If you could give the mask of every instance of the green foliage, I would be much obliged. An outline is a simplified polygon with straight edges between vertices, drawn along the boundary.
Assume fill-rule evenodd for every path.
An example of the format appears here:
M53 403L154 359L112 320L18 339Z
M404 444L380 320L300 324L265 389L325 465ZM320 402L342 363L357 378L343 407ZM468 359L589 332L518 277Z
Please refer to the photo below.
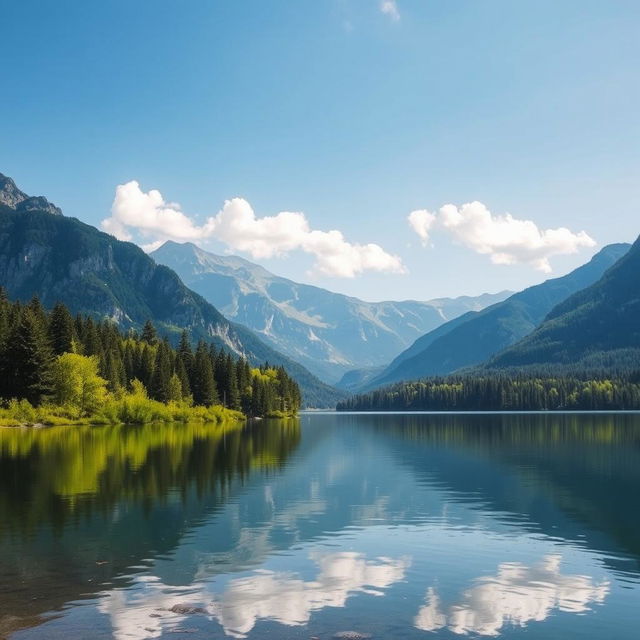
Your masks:
M263 367L252 372L246 359L236 360L226 352L200 341L194 355L186 331L175 351L166 339L160 340L152 323L146 323L144 338L131 331L124 335L111 323L80 316L73 320L64 305L58 304L47 314L36 297L25 307L9 302L0 287L0 403L4 401L5 409L2 418L6 423L80 421L118 423L197 419L216 422L221 415L234 416L242 409L255 416L266 416L276 411L293 416L300 406L300 390L283 368Z
M1 370L0 395L7 397L25 398L32 404L39 404L51 391L51 370L53 355L46 331L46 321L37 307L17 307L12 315L10 328L0 356Z
M527 411L566 410L640 410L640 376L636 374L616 379L593 379L574 377L539 377L515 373L510 375L502 374L455 376L427 379L398 384L351 398L337 405L338 411L486 411L509 410Z
M53 368L53 397L57 405L71 408L77 412L77 417L84 417L95 414L104 403L107 391L106 387L107 381L98 375L98 359L94 356L84 356L72 353L64 353L56 358Z

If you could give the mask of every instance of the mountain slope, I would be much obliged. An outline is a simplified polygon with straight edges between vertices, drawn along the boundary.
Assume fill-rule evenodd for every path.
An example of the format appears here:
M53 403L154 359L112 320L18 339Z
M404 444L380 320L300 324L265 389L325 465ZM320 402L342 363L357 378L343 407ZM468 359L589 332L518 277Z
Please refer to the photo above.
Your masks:
M58 301L65 303L73 312L111 319L123 327L139 327L150 318L161 332L174 336L187 327L195 339L204 338L238 354L244 354L254 365L266 361L276 365L283 365L302 387L307 406L331 407L342 394L321 382L299 364L265 344L247 328L230 322L204 299L187 288L171 269L157 264L136 245L121 241L75 219L62 216L60 210L41 198L31 199L15 188L14 182L0 174L0 282L11 298L26 300L37 294L48 308ZM24 203L42 202L43 209L25 208Z
M420 335L470 310L478 310L505 298L510 293L488 294L475 298L439 299L426 302L411 301L370 303L313 286L301 284L276 276L260 266L235 256L219 256L201 249L190 243L168 242L151 254L156 261L173 269L186 284L218 308L225 316L250 328L275 348L300 362L324 380L335 382L346 372L357 367L374 367L384 365Z
M530 333L541 323L554 306L576 292L594 283L629 250L629 244L615 244L605 247L586 264L562 277L549 280L513 295L506 300L478 312L469 313L446 324L419 339L405 352L398 357L378 376L369 381L365 387L369 389L394 382L450 373L462 368L482 363Z
M592 365L602 360L609 366L624 362L634 362L637 369L640 361L640 238L638 238L628 253L607 271L599 281L575 294L554 308L535 331L491 360L489 366L504 367L546 364L574 365L589 361Z

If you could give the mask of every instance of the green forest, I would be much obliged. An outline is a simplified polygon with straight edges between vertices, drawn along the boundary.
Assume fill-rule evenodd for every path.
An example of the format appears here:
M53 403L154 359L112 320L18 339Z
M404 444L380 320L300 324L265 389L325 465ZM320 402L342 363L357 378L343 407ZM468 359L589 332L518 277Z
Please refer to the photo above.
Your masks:
M400 383L347 399L338 404L337 411L510 411L595 410L640 410L640 372L630 372L611 379L604 377L591 379L577 375L565 376L517 373L459 375Z
M139 423L158 421L190 421L219 422L226 419L239 420L246 416L258 417L294 415L300 406L301 396L298 386L282 367L262 366L253 369L248 362L201 340L194 346L184 330L176 347L160 336L149 320L139 333L133 330L122 333L114 322L81 315L74 317L62 303L47 311L36 296L27 304L9 301L4 290L0 289L0 424Z

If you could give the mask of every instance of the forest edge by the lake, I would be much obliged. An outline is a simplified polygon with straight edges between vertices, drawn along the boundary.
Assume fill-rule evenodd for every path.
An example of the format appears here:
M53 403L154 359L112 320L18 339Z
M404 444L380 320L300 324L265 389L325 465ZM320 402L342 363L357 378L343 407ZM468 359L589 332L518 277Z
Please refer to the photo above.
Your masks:
M249 417L285 417L297 414L301 399L299 387L283 368L270 366L251 367L248 362L201 340L193 350L186 330L182 332L178 346L172 347L167 338L160 338L151 322L147 322L140 334L132 330L123 334L112 321L96 321L89 316L78 315L74 318L63 304L58 304L50 311L45 310L36 296L27 305L9 301L4 290L0 290L0 426L72 424L141 424L153 422L201 422L208 423L237 422Z

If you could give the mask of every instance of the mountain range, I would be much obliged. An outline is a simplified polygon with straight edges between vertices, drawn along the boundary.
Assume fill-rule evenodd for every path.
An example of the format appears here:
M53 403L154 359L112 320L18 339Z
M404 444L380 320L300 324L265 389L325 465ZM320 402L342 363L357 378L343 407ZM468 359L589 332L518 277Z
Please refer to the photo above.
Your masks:
M42 197L30 197L17 188L12 179L0 174L0 283L12 299L27 300L37 294L45 306L50 307L59 301L74 312L110 319L122 327L140 328L147 319L151 319L161 333L177 338L183 328L187 328L194 339L202 338L239 355L245 355L254 365L266 362L285 367L301 386L306 406L330 407L344 394L323 383L301 365L267 345L249 329L226 319L216 308L186 286L174 271L157 263L134 244L121 241L73 218L63 216L61 210Z
M556 305L560 304L573 294L598 281L606 271L629 251L630 244L614 244L605 247L586 264L565 275L528 288L478 312L470 312L447 323L424 335L396 358L380 373L364 381L361 391L401 381L446 374L483 363L499 352L511 346L535 330Z
M601 367L612 370L619 366L637 368L640 361L640 238L638 238L629 251L617 262L594 284L576 293L554 308L539 327L527 336L489 361L488 366L501 368L543 365L559 365L589 369Z
M168 241L150 255L157 261L173 269L189 287L201 295L230 319L250 328L274 348L300 363L326 382L335 383L348 371L359 367L374 368L384 366L417 338L450 320L470 311L478 311L511 295L508 291L474 297L444 298L426 301L368 302L314 286L297 283L271 273L262 267L237 256L221 256L206 251L192 244Z

